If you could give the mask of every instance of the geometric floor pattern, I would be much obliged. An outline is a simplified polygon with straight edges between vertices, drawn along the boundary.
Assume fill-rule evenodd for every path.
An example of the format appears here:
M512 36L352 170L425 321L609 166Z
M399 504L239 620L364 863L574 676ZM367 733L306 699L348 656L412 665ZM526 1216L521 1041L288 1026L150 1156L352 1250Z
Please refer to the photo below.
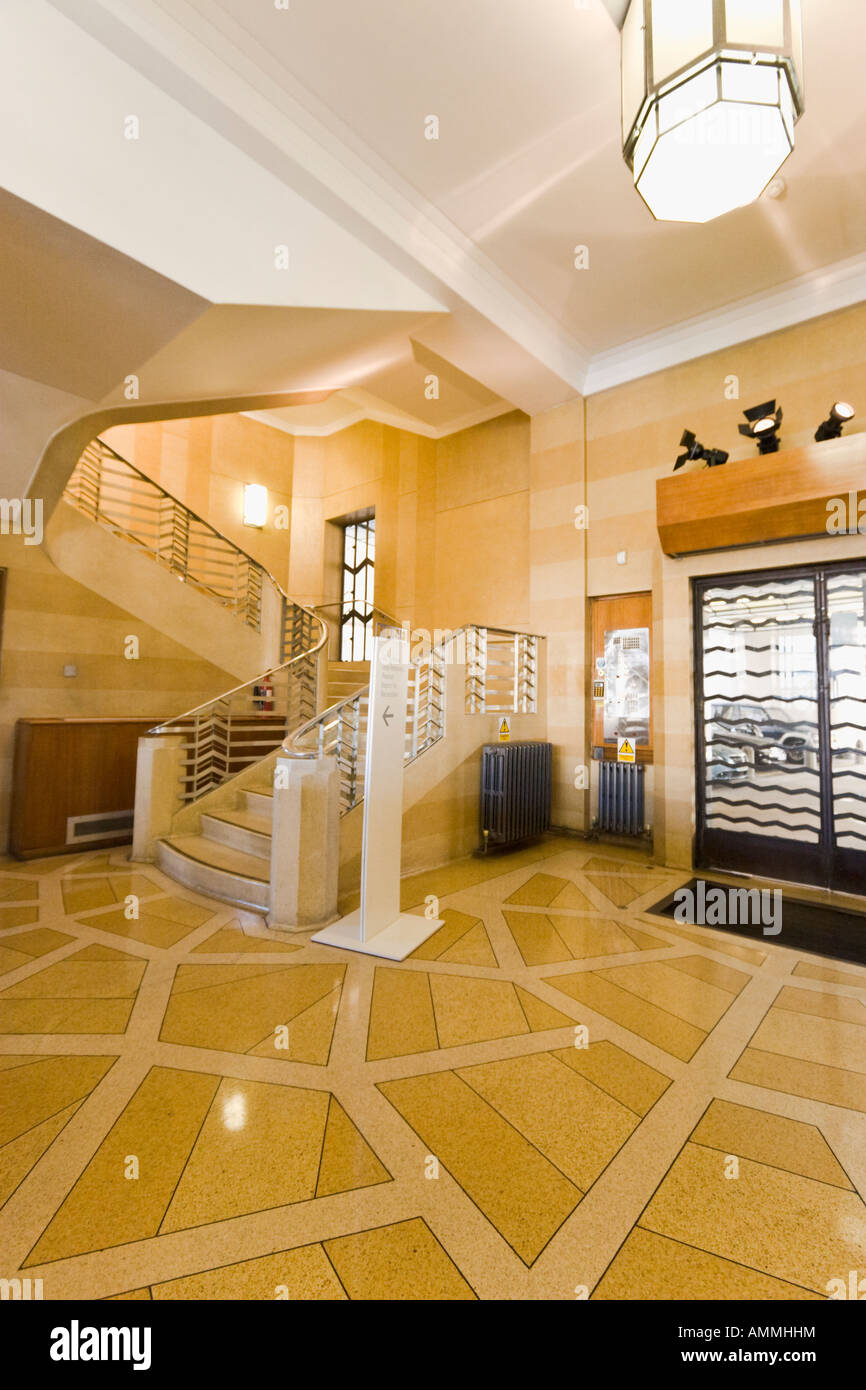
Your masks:
M422 914L433 894L443 926L399 965L310 943L311 933L271 935L258 917L182 889L150 865L131 865L122 850L0 866L0 1277L41 1277L45 1298L142 1299L816 1299L866 1264L866 971L786 948L784 934L752 941L653 917L648 910L685 878L630 853L562 836L514 854L462 861L403 881L403 910Z

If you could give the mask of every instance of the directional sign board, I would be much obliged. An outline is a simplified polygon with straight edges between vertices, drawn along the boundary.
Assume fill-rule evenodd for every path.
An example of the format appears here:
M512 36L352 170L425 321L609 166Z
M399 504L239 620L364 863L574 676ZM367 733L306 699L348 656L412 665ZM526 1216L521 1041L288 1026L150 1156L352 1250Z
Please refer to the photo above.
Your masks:
M444 923L440 920L400 913L400 879L403 803L403 772L406 731L409 646L404 636L374 638L371 664L365 762L365 785L360 908L312 937L314 941L397 960L404 958Z

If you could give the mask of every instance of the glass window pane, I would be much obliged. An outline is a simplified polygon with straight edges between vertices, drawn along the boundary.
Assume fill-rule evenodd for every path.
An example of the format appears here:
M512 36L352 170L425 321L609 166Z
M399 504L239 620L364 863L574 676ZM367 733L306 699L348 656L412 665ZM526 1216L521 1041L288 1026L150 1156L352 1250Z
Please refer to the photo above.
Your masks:
M656 85L713 47L713 0L652 0L653 83Z
M744 44L757 48L782 48L784 44L784 0L726 0L726 42Z
M705 801L707 826L713 829L818 844L821 826L815 590L810 577L718 585L705 591L703 606L703 721L706 768Z
M710 107L718 98L718 84L717 67L714 66L677 86L659 100L658 105L660 134L671 129L695 114Z
M604 656L605 660L604 739L609 742L624 736L632 739L638 747L646 747L649 743L650 687L649 653L650 649L649 628L606 631L604 635Z
M750 63L724 62L722 66L722 91L724 100L774 105L779 103L779 73L776 67L754 65Z
M830 621L830 739L835 840L838 847L866 851L866 569L829 576L827 586L827 602Z
M372 556L373 520L350 524L345 529L343 581L343 603L340 660L347 661L369 659L371 629L370 617L373 597L374 569Z

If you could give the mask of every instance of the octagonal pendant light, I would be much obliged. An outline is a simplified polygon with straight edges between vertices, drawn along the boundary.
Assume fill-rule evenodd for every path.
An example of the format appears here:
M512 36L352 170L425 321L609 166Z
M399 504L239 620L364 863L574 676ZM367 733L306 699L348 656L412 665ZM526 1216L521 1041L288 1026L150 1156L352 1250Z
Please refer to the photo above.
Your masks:
M801 0L631 0L622 33L623 154L634 175L635 187L657 219L702 223L756 200L794 148L794 126L804 109Z

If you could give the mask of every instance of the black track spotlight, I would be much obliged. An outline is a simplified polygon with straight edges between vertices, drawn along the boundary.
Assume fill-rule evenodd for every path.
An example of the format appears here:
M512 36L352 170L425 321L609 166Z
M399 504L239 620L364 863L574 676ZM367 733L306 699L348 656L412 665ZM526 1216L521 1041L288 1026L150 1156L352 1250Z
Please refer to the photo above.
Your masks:
M683 434L680 445L686 452L678 457L674 466L674 471L678 471L687 461L705 460L708 467L715 467L726 463L729 457L727 452L715 449L707 449L701 444L697 442L695 434L687 430Z
M761 455L776 453L780 448L780 439L778 433L783 417L782 408L776 409L776 403L774 399L744 412L748 424L739 426L740 434L753 439L757 444Z
M854 407L847 402L837 400L832 407L828 419L821 424L815 435L816 442L822 442L826 440L839 438L845 425L853 419L856 413Z

